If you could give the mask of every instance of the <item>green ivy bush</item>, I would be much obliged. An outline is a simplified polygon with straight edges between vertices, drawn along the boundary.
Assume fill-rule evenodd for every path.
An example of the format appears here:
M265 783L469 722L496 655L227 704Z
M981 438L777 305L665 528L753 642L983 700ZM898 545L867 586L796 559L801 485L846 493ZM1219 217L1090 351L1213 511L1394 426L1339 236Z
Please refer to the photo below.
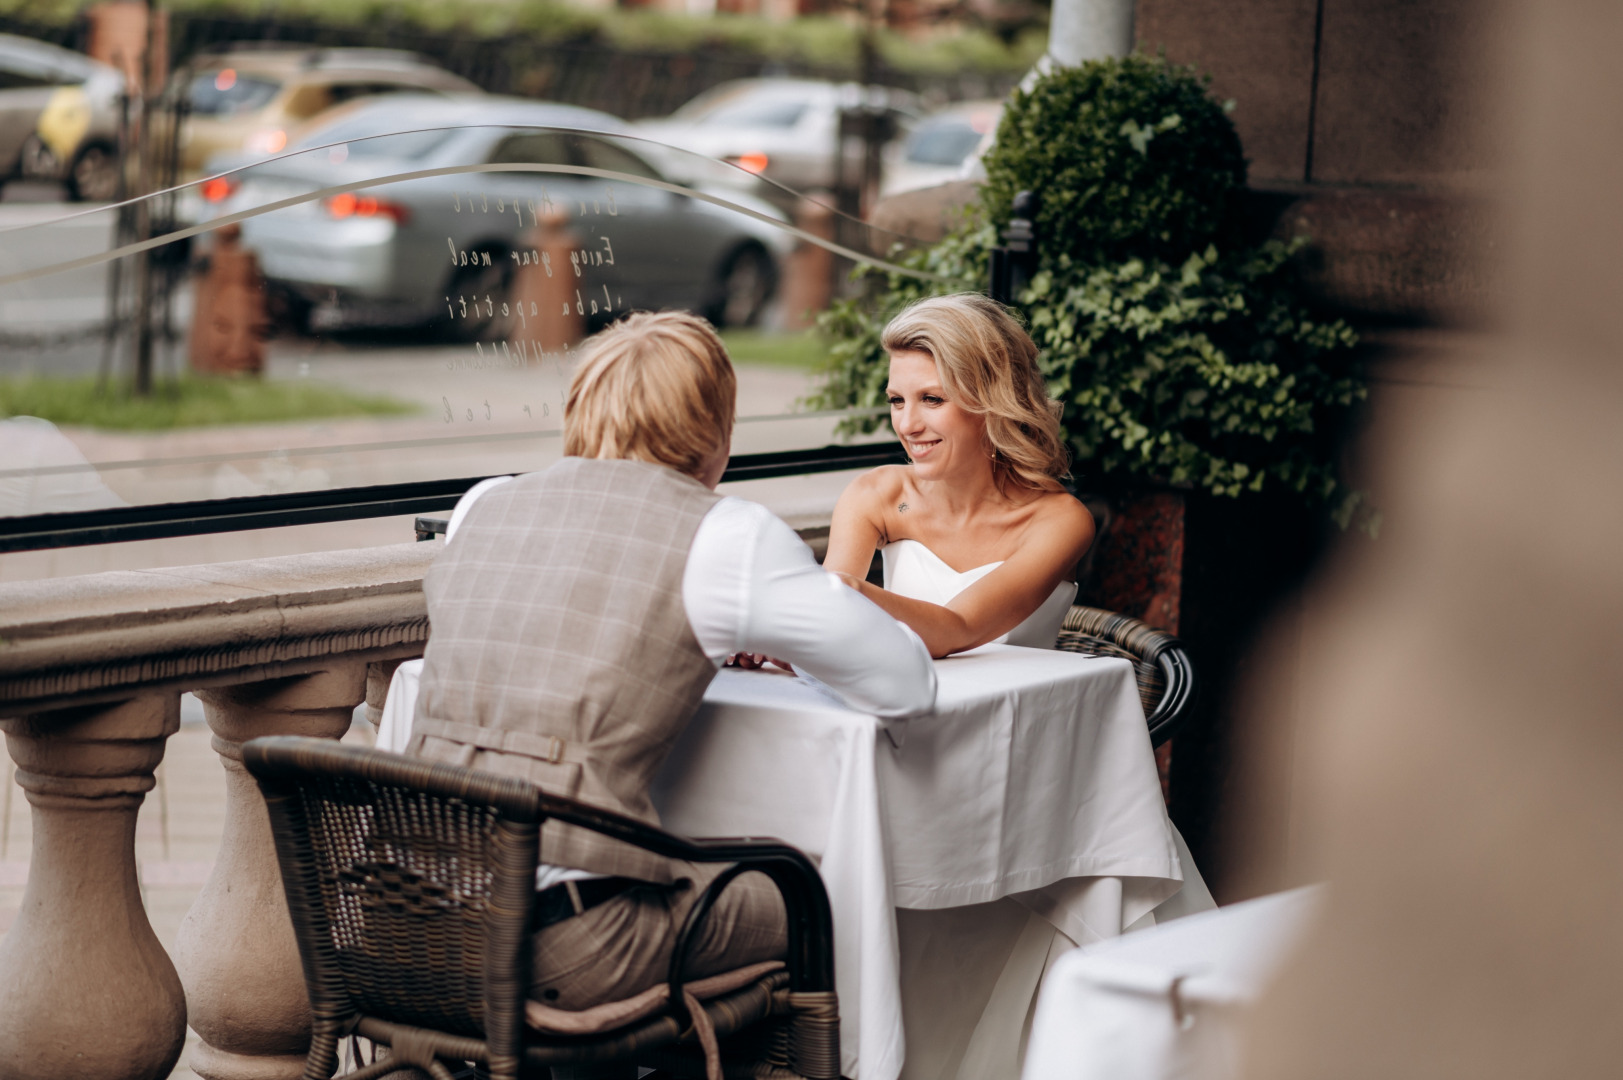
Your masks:
M1099 488L1164 483L1225 496L1283 488L1331 511L1344 527L1358 512L1361 498L1344 484L1336 467L1339 437L1366 389L1352 358L1356 336L1343 321L1318 318L1302 303L1294 257L1306 241L1242 245L1236 218L1245 169L1231 121L1194 72L1156 58L1133 56L1056 70L1012 97L985 165L989 180L961 226L936 246L901 257L901 264L932 275L933 281L871 271L862 295L836 303L819 322L831 345L830 367L816 404L831 408L882 406L889 362L878 342L882 328L903 306L923 296L985 288L990 253L1016 191L1039 192L1039 271L1016 302L1037 345L1051 393L1065 405L1063 421L1078 482ZM883 420L852 420L852 430L874 430Z

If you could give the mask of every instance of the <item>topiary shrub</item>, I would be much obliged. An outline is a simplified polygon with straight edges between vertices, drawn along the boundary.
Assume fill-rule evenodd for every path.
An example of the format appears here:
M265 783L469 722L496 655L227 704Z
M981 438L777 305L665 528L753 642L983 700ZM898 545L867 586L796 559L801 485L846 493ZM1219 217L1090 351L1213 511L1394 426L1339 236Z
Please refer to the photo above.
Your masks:
M827 408L882 407L889 362L879 346L879 331L904 305L926 295L986 288L989 255L1016 191L1035 190L1042 200L1038 221L1039 270L1016 304L1037 344L1051 393L1065 405L1063 420L1078 481L1095 487L1166 484L1228 496L1283 487L1328 510L1345 526L1362 502L1338 477L1337 452L1342 432L1366 389L1352 359L1356 336L1343 321L1316 317L1302 302L1293 256L1306 241L1243 246L1236 220L1244 167L1232 122L1193 71L1141 55L1054 71L1011 99L986 165L989 178L980 204L940 245L904 256L901 263L931 279L872 273L862 295L834 304L819 323L830 343L830 367L815 404ZM849 429L873 431L885 420L858 418Z
M1240 142L1225 107L1213 100L1192 70L1139 54L1125 58L1057 69L1026 90L1016 91L1004 112L993 147L984 160L987 179L980 196L985 218L1000 229L1008 224L1013 196L1028 189L1041 197L1037 228L1045 239L1044 254L1090 264L1139 256L1161 256L1176 262L1220 239L1236 217L1237 196L1246 183L1246 169Z

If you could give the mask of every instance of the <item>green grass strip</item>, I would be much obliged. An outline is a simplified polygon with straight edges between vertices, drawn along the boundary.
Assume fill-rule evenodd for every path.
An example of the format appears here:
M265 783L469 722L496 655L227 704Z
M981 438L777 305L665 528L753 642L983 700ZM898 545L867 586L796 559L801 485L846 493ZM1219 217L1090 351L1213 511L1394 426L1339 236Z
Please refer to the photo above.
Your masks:
M115 382L99 388L95 377L61 378L28 376L0 378L0 417L23 415L39 417L57 424L116 430L166 430L178 428L282 422L336 417L405 415L419 411L417 406L382 396L363 395L309 381L282 382L243 378L210 378L191 376L159 382L148 397L135 397L127 385Z
M813 331L793 333L778 333L749 329L729 329L721 332L721 336L734 363L739 365L783 367L811 371L819 370L827 364L827 344Z

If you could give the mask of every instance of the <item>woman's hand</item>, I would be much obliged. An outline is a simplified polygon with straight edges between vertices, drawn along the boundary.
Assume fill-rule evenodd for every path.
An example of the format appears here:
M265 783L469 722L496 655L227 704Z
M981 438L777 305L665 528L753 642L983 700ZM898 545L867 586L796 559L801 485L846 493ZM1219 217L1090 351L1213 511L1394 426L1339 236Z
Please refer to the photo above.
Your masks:
M790 663L779 659L756 653L741 653L732 654L728 659L725 666L733 666L748 670L759 669L770 663L783 669L791 674L795 674L794 669Z

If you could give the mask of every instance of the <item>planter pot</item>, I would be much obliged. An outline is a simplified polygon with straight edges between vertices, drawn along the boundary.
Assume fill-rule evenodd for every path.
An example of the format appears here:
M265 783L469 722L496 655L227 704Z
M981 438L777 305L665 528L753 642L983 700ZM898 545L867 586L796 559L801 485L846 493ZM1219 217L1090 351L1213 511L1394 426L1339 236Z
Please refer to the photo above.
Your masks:
M1225 832L1241 793L1231 784L1237 735L1245 723L1233 699L1259 658L1251 648L1272 614L1297 590L1319 560L1329 538L1322 515L1285 496L1216 497L1203 493L1144 488L1084 498L1101 527L1094 548L1079 569L1079 602L1127 614L1182 638L1193 662L1200 689L1193 714L1175 741L1163 745L1157 756L1171 815L1185 836L1207 881L1223 900L1223 882L1236 880L1251 854L1228 845Z

